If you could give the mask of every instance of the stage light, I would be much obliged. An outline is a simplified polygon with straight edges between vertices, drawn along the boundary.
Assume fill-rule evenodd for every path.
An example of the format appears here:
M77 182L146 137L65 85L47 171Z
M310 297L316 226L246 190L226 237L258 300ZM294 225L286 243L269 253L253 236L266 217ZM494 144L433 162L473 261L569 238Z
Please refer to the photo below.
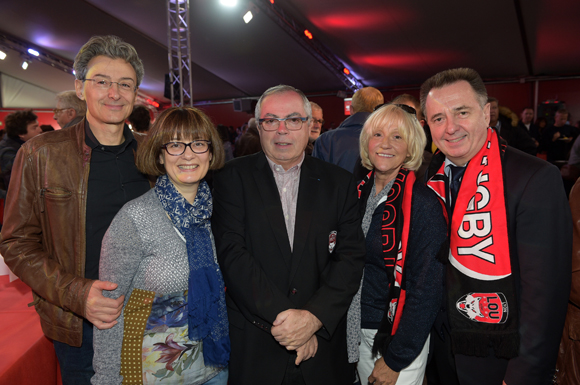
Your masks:
M0 50L0 60L4 60L6 58L7 54L5 52Z
M28 50L28 54L29 53L34 56L39 56L39 52L33 49L29 48Z
M248 11L243 17L243 19L246 24L250 22L252 20L253 16L251 11Z
M313 39L313 36L311 32L307 30L305 30L304 33L307 38L311 40Z
M237 5L237 0L220 0L220 4L224 6L231 7L233 7Z
M343 69L344 74L348 75L350 74L350 70L346 68Z
M28 68L29 64L29 62L25 60L24 60L21 65L22 69L25 70Z
M270 3L273 4L274 4L274 0L270 0Z

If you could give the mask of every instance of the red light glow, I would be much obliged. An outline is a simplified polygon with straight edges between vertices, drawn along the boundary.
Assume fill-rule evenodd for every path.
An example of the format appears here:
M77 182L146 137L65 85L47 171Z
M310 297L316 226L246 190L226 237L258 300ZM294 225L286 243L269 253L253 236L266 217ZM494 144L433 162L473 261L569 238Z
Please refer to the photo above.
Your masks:
M311 32L307 30L305 30L304 33L307 38L311 40L312 38L313 40L313 36Z
M350 74L350 70L348 68L344 68L343 71L346 75L349 75Z
M445 63L451 60L459 60L461 55L451 52L436 53L422 52L416 53L387 53L363 56L353 57L353 61L362 65L370 65L379 67L400 68L409 68L415 66L423 66L427 64L434 64Z
M273 4L274 4L274 0L270 0L270 3Z
M415 18L411 12L406 10L396 9L391 9L387 10L367 10L356 13L349 12L343 13L326 14L319 17L314 16L311 19L316 26L322 30L340 29L347 30L389 30L395 28L399 25L416 22Z
M157 108L159 107L159 103L156 102L152 100L148 99L146 99L147 103L148 103L153 106Z

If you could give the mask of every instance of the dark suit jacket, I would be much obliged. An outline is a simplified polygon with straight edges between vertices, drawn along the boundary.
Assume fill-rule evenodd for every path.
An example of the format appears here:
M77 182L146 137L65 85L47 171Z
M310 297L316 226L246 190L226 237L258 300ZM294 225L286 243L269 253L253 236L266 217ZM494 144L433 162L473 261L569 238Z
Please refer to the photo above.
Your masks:
M214 178L214 209L212 224L220 264L227 288L227 300L232 348L229 384L281 384L289 358L296 356L278 344L271 334L272 323L280 312L293 308L310 310L324 325L317 334L319 346L316 356L299 365L307 384L353 384L353 366L347 363L346 342L346 312L359 285L364 264L365 249L354 179L349 172L328 163L307 156L302 164L297 204L294 248L291 253L278 190L272 172L264 154L260 153L232 160ZM337 231L335 249L329 253L329 236L332 231Z
M572 239L572 220L559 171L556 167L536 157L531 156L508 146L503 161L505 190L509 227L508 231L511 255L515 265L512 270L516 284L516 292L518 300L520 325L519 329L520 339L519 356L510 360L505 377L506 384L550 384L554 372L560 338L562 332L570 287ZM436 162L440 165L444 157L436 154L429 169L430 175L438 169ZM484 375L485 371L478 367L478 376Z

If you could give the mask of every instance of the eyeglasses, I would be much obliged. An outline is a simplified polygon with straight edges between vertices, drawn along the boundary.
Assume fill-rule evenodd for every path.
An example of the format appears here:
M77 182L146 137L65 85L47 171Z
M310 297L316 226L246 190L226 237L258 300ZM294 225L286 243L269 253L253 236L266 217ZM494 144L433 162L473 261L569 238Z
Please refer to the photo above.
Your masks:
M53 113L56 114L57 114L63 111L70 109L73 109L69 107L70 108L59 108L61 109L57 108L53 109Z
M127 93L136 91L137 87L135 85L132 81L125 80L120 82L114 82L104 78L97 77L92 79L88 78L81 80L84 81L90 81L94 82L96 88L104 90L108 90L114 83L118 85L119 92L125 92Z
M376 111L384 106L391 105L398 107L402 109L406 112L413 115L417 116L417 114L416 109L407 105L403 104L398 104L382 103L384 104L377 105L374 109L374 111Z
M197 154L202 154L208 151L211 141L207 140L197 140L188 143L178 142L170 142L163 145L160 147L164 148L169 155L176 156L182 155L185 151L188 146L191 151Z
M294 130L292 131L300 130L304 122L305 122L309 119L306 117L301 117L291 116L293 117L279 118L274 118L272 117L260 119L258 121L259 123L265 131L273 131L278 129L282 120L285 124L285 127L289 130Z
M322 126L324 124L324 120L322 119L314 119L313 117L313 122L316 123L320 124Z

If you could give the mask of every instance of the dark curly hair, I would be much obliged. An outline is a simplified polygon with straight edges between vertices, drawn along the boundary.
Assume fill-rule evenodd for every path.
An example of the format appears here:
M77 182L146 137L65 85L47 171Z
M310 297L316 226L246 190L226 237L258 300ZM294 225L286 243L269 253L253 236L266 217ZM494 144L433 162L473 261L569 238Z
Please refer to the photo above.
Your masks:
M20 135L27 135L27 127L30 123L34 122L38 119L37 115L32 112L32 110L25 110L23 111L18 111L8 115L5 120L5 126L6 133L10 139L18 139Z

